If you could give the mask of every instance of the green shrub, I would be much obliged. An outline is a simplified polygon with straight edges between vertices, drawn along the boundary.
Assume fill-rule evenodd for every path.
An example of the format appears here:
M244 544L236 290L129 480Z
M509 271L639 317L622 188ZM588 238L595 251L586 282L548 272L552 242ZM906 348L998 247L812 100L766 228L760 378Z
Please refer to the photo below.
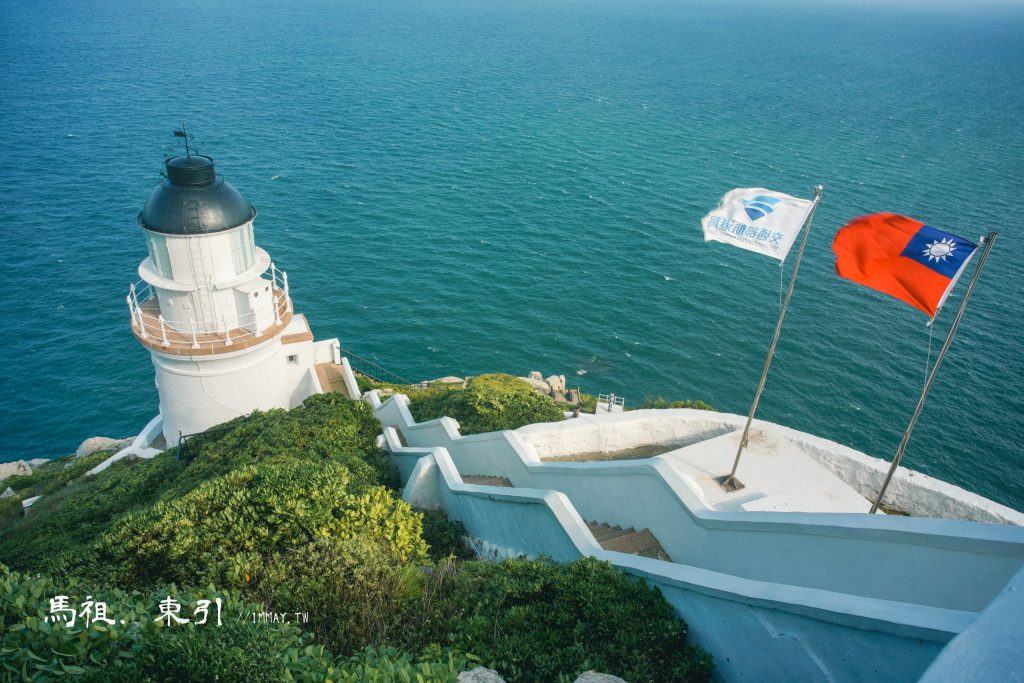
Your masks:
M47 572L53 575L65 574L68 567L87 563L91 547L109 528L113 520L127 511L148 505L156 499L181 470L171 451L149 460L122 460L93 477L80 477L36 502L28 517L12 511L0 523L0 557L12 567Z
M419 510L423 518L423 539L428 544L430 557L436 561L452 556L458 559L470 559L475 555L466 543L466 530L461 522L451 520L440 510Z
M197 487L246 466L284 461L344 465L351 488L365 490L372 484L392 482L392 468L374 441L381 428L368 405L334 394L311 396L302 406L291 411L277 410L253 414L226 423L227 430L218 430L198 442L189 465L177 462L172 449L150 460L124 460L93 477L78 476L103 456L74 459L70 468L63 468L64 459L44 465L27 480L22 498L37 487L57 488L37 502L28 518L19 516L20 507L9 502L0 516L0 556L14 568L43 570L59 576L77 572L97 576L94 570L104 565L93 556L93 547L122 514L145 509L160 500L170 504L185 497ZM232 505L233 513L245 516L236 503ZM197 580L184 569L182 579ZM249 502L258 507L264 504L250 496ZM201 565L206 558L198 557L191 560ZM212 547L200 541L197 546ZM113 566L115 576L120 568Z
M364 537L347 539L327 538L318 540L277 556L267 564L259 578L259 595L276 612L309 612L310 622L304 627L316 633L316 638L335 653L352 653L368 645L379 646L393 643L403 628L405 605L420 596L424 577L421 567L400 563L384 543Z
M55 459L34 468L31 475L23 475L10 477L3 482L3 487L10 487L16 492L27 492L26 497L51 493L59 490L111 456L114 451L102 451L81 457L69 456Z
M450 565L435 572L418 606L418 637L424 642L437 641L480 656L485 665L498 670L511 683L522 681L555 681L561 674L572 678L588 668L615 674L631 681L706 681L712 668L711 659L697 648L685 646L686 628L657 590L624 575L608 563L587 558L564 564L546 560L508 560L498 563L465 562L457 569Z
M224 474L237 467L274 459L291 458L310 461L332 461L345 465L349 470L353 483L364 485L389 482L392 475L390 463L375 443L381 428L369 405L361 401L353 401L336 393L309 396L301 406L289 411L281 409L252 413L219 426L211 436L203 438L193 453L188 466L169 491L170 495L181 495L199 483Z
M203 483L182 497L161 500L146 509L123 516L101 540L96 560L100 565L113 567L116 581L130 585L145 585L158 582L201 583L212 581L239 587L269 555L294 549L319 538L366 535L384 541L402 562L426 557L426 547L421 538L421 517L384 488L355 482L347 468L333 461L315 462L286 459L236 468L229 473Z
M685 408L712 411L717 411L714 407L701 400L684 400L670 401L661 397L653 398L646 398L636 409L668 409Z
M369 647L349 658L347 662L337 664L340 672L336 680L342 683L456 683L460 672L477 667L473 657L456 652L443 650L435 646L425 650L418 658L393 648L375 648Z
M563 407L549 397L538 394L528 382L510 375L490 374L472 378L464 390L458 385L435 385L419 391L410 393L410 410L414 418L421 422L447 415L457 420L462 434L472 434L518 428L531 423L560 421L564 419Z
M594 414L596 411L597 396L589 394L581 393L580 396L580 400L578 405L581 412L586 413Z
M87 681L161 681L204 680L245 681L322 681L335 673L332 656L321 647L313 646L297 626L286 624L260 625L239 617L264 610L260 605L241 601L237 595L217 593L213 588L193 591L167 586L148 594L118 590L97 590L72 580L57 583L46 577L28 577L0 564L0 681L39 681L71 675ZM61 622L47 623L51 598L67 595L69 607L79 608L84 600L105 603L113 625L93 621L88 627L80 616L72 628ZM181 605L180 617L193 619L196 600L222 598L221 626L216 626L216 606L211 605L207 623L168 626L159 621L159 602L169 595Z

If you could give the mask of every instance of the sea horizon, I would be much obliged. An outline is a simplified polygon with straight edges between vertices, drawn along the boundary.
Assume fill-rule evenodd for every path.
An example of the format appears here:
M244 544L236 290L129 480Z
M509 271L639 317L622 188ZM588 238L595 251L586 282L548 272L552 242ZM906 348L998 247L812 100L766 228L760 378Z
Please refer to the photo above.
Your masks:
M962 282L931 330L922 312L835 276L830 240L846 221L867 213L892 210L972 240L993 229L1000 235L901 464L1018 509L1024 509L1024 344L1012 326L1024 316L1024 265L1014 256L1022 237L1017 207L1024 168L1024 43L1024 10L1009 2L971 11L959 5L883 7L872 3L782 4L632 2L482 3L455 1L392 4L236 2L129 7L74 2L59 8L4 0L0 122L9 135L0 175L0 226L8 294L2 314L0 461L65 456L88 436L134 436L159 410L149 354L132 337L124 298L147 248L134 219L157 183L165 155L178 153L171 130L185 124L221 174L257 207L256 240L288 274L296 310L305 313L318 339L338 337L343 347L414 381L491 372L561 374L587 393L616 393L634 407L646 398L702 399L723 412L747 414L778 313L780 268L772 259L703 240L699 221L730 188L759 186L809 199L820 182L824 192L758 417L891 460L923 384L926 357L935 358L964 290Z

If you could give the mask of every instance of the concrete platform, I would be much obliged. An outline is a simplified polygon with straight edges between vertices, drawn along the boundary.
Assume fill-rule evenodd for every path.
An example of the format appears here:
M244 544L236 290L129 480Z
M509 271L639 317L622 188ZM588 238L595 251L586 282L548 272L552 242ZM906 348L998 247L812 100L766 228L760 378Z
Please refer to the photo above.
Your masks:
M722 511L733 510L754 511L864 513L869 511L871 503L803 451L798 445L779 435L752 429L735 477L745 485L743 489L730 493L725 492L715 479L729 473L734 461L741 433L736 431L666 453L659 457L672 466L690 485L709 508Z

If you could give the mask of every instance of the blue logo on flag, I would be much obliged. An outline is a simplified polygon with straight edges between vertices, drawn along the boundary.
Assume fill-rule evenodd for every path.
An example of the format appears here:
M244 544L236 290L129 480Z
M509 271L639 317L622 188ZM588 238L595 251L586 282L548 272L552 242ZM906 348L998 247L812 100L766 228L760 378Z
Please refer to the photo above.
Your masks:
M747 214L753 222L773 212L773 206L780 201L778 198L767 196L756 196L749 200L741 200Z
M923 225L910 240L900 255L915 261L948 278L954 277L978 246L954 235Z

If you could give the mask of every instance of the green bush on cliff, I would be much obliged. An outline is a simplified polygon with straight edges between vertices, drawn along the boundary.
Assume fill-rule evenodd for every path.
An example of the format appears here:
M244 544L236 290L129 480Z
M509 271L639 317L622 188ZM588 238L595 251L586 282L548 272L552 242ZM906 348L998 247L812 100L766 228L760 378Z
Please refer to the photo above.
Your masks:
M391 467L374 441L381 428L368 405L334 394L311 396L299 409L259 412L228 422L198 443L188 464L177 462L173 448L150 460L125 460L92 477L80 477L39 500L28 517L22 517L13 510L0 522L0 557L15 568L42 570L55 574L84 573L94 563L101 569L112 567L108 561L100 563L92 556L101 535L117 528L117 518L133 511L144 511L159 502L170 507L198 487L245 467L261 467L266 463L303 463L342 466L347 472L347 484L354 491L366 491L370 486L391 481ZM246 504L264 509L268 505L282 505L250 496L243 502L231 503L232 514L253 515L256 508L245 510ZM285 536L297 536L303 533L291 519L281 519L275 533ZM312 481L295 484L296 496L304 498ZM301 479L317 467L291 471ZM141 578L160 579L153 571L142 571ZM195 542L201 547L212 547L202 539ZM261 548L264 541L254 537L252 542ZM137 567L124 567L130 577ZM270 495L272 486L261 489ZM218 486L230 488L225 481Z
M406 626L405 612L409 611L408 604L420 595L425 574L420 566L400 562L386 545L366 538L342 539L332 537L321 539L277 556L265 565L259 578L256 595L276 612L310 612L309 626L318 640L334 652L349 653L368 645L410 644L417 650L421 643L406 643L398 636Z
M148 593L101 589L72 580L53 581L44 577L31 577L0 566L0 680L44 680L74 675L81 680L110 681L181 680L213 680L216 674L223 680L275 681L286 680L322 680L332 662L329 654L312 645L295 625L261 625L238 619L239 614L248 615L262 610L259 605L242 602L236 595L219 593L212 589L191 591L165 586ZM94 621L87 627L82 616L76 616L74 627L49 620L51 598L66 596L69 607L80 610L84 600L105 604L107 615L115 624ZM215 601L204 625L184 624L169 627L155 619L160 616L159 602L170 596L181 605L180 618L194 618L197 601L222 598L221 626L217 626Z
M68 573L70 566L86 562L91 552L91 547L119 516L128 511L152 504L182 469L170 451L148 461L132 460L122 461L93 477L82 477L57 491L42 497L25 517L13 512L0 523L0 558L12 567L46 572L55 575Z
M522 559L508 560L498 563L444 560L427 569L393 562L385 546L330 539L299 549L270 565L260 588L262 599L279 612L308 609L317 641L337 652L348 652L363 645L392 645L408 651L419 651L433 643L478 656L483 664L499 671L508 682L555 681L562 675L571 680L589 668L619 675L630 681L675 682L706 680L712 669L711 659L698 649L685 644L686 626L657 591L633 580L608 563L587 558L569 563Z
M196 590L163 585L148 592L98 589L73 579L56 583L49 578L27 576L0 564L0 681L39 681L70 677L76 680L109 683L135 683L141 681L235 681L276 683L282 681L361 683L367 681L382 683L455 683L458 673L476 666L466 655L433 646L418 656L392 648L365 648L351 656L337 658L294 623L264 623L254 616L265 612L265 606L212 588ZM89 625L78 615L73 626L48 620L51 597L66 596L68 606L79 610L85 600L106 605L106 614L115 624L94 621ZM180 605L179 618L191 619L189 624L168 623L160 619L160 602L169 596ZM201 617L195 611L199 600L210 600L206 624L191 623ZM222 598L220 626L215 600ZM93 606L90 616L99 616Z
M444 416L452 417L459 422L461 433L465 435L518 428L531 423L560 421L564 419L563 407L550 398L537 393L529 383L513 376L500 374L487 374L472 378L465 389L458 385L435 385L418 391L410 392L410 410L414 418L420 422Z
M632 681L706 681L713 667L710 658L698 649L685 644L686 627L656 589L631 579L608 563L586 558L568 563L540 560L514 559L497 563L467 562L436 573L428 597L418 604L420 639L433 640L478 655L485 665L500 671L509 683L558 680L560 674L573 678L588 668L611 673Z
M242 586L246 574L256 574L265 557L294 549L322 538L350 538L362 536L384 542L399 561L422 560L426 555L426 546L421 537L421 518L407 503L395 499L387 489L354 481L348 469L333 461L312 462L286 458L237 468L226 474L205 482L179 498L161 500L142 511L130 513L115 523L98 544L96 559L98 565L117 568L113 575L117 582L132 585L146 585L159 582L195 583Z
M636 409L675 409L680 408L716 411L714 407L701 400L681 400L671 401L660 397L652 399L647 397Z
M475 652L510 681L555 680L594 667L637 681L702 681L711 668L707 656L684 645L685 626L660 596L606 564L587 559L562 565L547 561L515 560L494 564L441 558L460 549L462 529L435 512L424 518L380 484L390 482L391 470L374 441L380 426L367 405L330 395L313 397L295 410L258 413L236 420L194 444L188 464L176 461L173 449L150 460L121 462L96 476L69 480L40 500L29 516L0 519L0 557L22 568L58 574L57 580L0 572L0 681L75 673L87 680L219 680L452 681L472 660L459 652ZM465 390L434 386L415 393L421 408L458 418L467 432L512 428L544 419L562 419L561 407L516 378L483 375ZM161 595L175 594L183 604L215 592L173 588L211 584L239 593L226 594L224 627L157 628L153 620ZM41 621L49 596L102 600L127 617L128 627L68 633ZM310 623L302 628L237 621L240 611L309 612ZM435 545L431 564L426 542Z
M214 428L209 436L203 437L195 448L189 451L189 466L174 483L171 493L183 493L198 483L223 474L239 466L258 463L265 460L290 458L320 462L335 461L349 468L352 482L358 485L388 482L391 477L391 466L375 442L381 426L366 402L351 400L337 393L310 396L298 407L292 410L276 409L241 417Z
M34 468L31 475L19 475L10 477L3 481L3 486L12 488L16 493L25 492L27 497L52 493L59 490L111 456L114 451L102 451L80 457L70 456L55 459Z

